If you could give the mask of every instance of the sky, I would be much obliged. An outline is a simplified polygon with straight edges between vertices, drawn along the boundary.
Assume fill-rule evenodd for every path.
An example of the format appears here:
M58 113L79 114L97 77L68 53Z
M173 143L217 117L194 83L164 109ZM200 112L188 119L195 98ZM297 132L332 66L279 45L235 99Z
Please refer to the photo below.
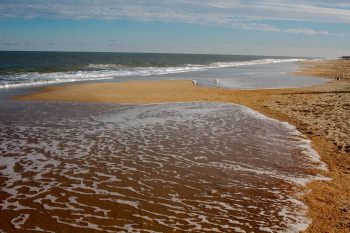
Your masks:
M350 0L344 0L240 0L98 0L0 0L0 50L43 51L92 51L115 52L150 52L173 53L228 54L272 55L291 56L326 57L336 57L344 55L350 55Z

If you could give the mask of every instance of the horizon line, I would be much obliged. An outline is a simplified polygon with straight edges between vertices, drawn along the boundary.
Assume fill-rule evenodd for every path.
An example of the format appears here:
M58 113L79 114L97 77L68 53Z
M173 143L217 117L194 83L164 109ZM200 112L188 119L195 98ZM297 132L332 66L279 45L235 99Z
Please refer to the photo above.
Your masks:
M45 52L66 53L114 53L135 54L159 54L190 55L207 55L228 56L249 56L270 57L281 57L302 58L328 58L326 57L304 56L300 56L280 55L269 55L249 54L230 54L210 53L195 53L175 52L137 52L133 51L131 52L111 51L93 51L73 50L0 50L0 52ZM341 57L343 56L339 56L339 58Z

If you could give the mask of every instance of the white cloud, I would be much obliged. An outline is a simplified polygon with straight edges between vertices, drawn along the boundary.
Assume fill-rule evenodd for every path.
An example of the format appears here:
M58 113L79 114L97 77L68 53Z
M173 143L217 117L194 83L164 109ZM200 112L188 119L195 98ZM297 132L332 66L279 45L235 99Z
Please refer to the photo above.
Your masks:
M322 0L318 1L314 0L279 0L268 0L262 1L254 0L250 1L228 0L130 0L126 1L120 0L60 0L62 1L33 0L29 3L25 0L2 0L0 3L0 18L54 18L83 19L102 19L106 20L123 19L129 19L147 21L157 21L180 22L209 25L217 25L241 29L250 30L270 31L274 32L283 31L287 33L314 35L334 35L325 31L316 31L312 29L302 28L288 29L282 30L272 25L274 21L322 22L333 23L350 23L350 12L349 5L346 1L334 0ZM267 21L271 23L264 23Z
M295 34L314 35L329 35L330 33L326 31L316 31L311 29L303 28L290 28L288 29L284 29L283 32L285 32Z

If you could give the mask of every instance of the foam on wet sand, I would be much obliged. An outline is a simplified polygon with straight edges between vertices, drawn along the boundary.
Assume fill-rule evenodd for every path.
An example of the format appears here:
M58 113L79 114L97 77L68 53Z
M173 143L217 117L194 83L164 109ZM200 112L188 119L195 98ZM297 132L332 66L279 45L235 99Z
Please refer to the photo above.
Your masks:
M2 167L2 176L6 178L2 191L4 195L1 214L11 213L13 227L54 231L54 227L112 232L119 231L164 231L172 229L204 232L241 231L284 231L295 232L306 227L309 221L304 216L307 207L297 200L297 193L302 192L304 182L320 178L314 175L322 163L304 155L310 145L298 135L297 131L288 125L263 116L258 113L239 105L219 103L191 103L136 105L57 103L34 102L28 105L6 106L15 109L20 116L15 123L5 115L0 116L3 120L1 138L6 137L0 144ZM40 112L50 112L51 118L44 119L40 116ZM38 114L31 114L31 107L37 108Z
M337 232L346 232L346 227L343 222L346 218L346 212L339 213L331 206L338 206L340 198L349 193L348 183L348 176L343 172L342 167L346 162L346 157L342 156L342 152L336 151L330 143L333 139L337 139L344 128L332 129L333 136L327 141L323 135L312 136L320 130L313 128L310 119L303 117L303 112L299 113L290 108L292 102L296 106L310 107L305 101L315 100L330 101L337 103L346 97L348 84L345 80L340 82L309 88L297 89L242 91L234 91L193 87L191 81L175 81L171 84L183 85L190 89L186 90L181 87L177 90L166 89L166 93L158 93L159 89L150 95L144 95L147 91L152 90L153 83L148 81L149 87L145 84L146 90L129 88L136 96L138 91L142 93L135 99L115 97L115 90L121 90L121 85L117 88L112 84L107 84L103 87L99 84L66 86L61 89L52 88L52 93L48 88L37 95L20 97L21 99L44 100L49 96L50 100L96 102L131 102L136 103L159 102L178 102L193 101L232 102L246 105L265 114L283 121L287 121L297 126L298 130L310 136L311 133L312 143L315 148L322 156L330 167L328 174L333 178L332 182L314 182L308 185L312 190L304 199L309 207L309 215L313 220L309 232L316 232L321 229L329 231L337 229ZM68 95L78 89L82 88L83 93L89 93L86 97L77 98L72 95L66 98L50 95L65 89ZM303 143L299 145L306 155L313 155L314 162L317 161L317 156L310 146L310 142L303 139ZM201 163L208 160L208 155L193 156L193 161ZM107 89L107 95L101 96L94 96L88 92L99 93L98 87ZM299 223L294 225L298 228L305 228L308 223L304 217ZM142 182L138 184L143 191L150 189L148 184ZM228 169L243 169L241 164L231 164ZM337 115L346 117L346 109L342 110L337 108ZM235 220L228 220L232 226L243 219L239 217ZM136 83L125 83L123 87L131 87ZM174 195L170 198L174 201L178 200L178 195ZM333 120L335 124L342 123L331 117L326 117ZM282 209L278 215L282 215L289 212ZM260 226L260 230L271 231L271 229ZM86 184L79 183L77 187L85 188ZM318 125L322 130L325 126L319 121ZM333 143L346 143L346 140L340 140ZM74 191L84 195L83 189ZM178 93L176 97L169 95L173 92ZM208 184L207 180L199 179L204 184ZM161 163L155 163L154 166L162 167ZM174 209L175 213L181 213L181 210ZM129 230L132 225L124 224ZM277 190L271 190L272 193L278 194ZM305 183L302 178L298 184ZM223 198L231 195L221 194ZM202 222L207 218L200 217ZM328 93L328 95L320 95L320 93ZM174 177L181 178L178 173ZM131 186L126 190L134 190ZM245 166L246 172L250 167ZM115 195L122 194L115 191ZM242 228L235 228L236 232ZM302 203L296 202L300 207ZM216 194L217 190L210 193ZM243 201L246 197L241 196ZM73 179L74 175L68 177ZM289 103L283 106L284 102ZM261 214L265 213L264 209Z

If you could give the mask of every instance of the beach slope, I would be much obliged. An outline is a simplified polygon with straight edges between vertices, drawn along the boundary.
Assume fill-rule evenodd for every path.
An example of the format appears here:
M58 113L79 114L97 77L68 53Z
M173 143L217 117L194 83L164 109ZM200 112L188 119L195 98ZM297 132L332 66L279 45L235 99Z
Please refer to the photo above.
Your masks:
M174 102L203 101L216 102L227 102L245 105L270 117L295 125L299 131L311 139L314 149L320 154L321 158L328 166L327 175L333 180L327 181L314 181L307 186L312 191L303 197L309 208L308 215L313 221L306 232L350 232L350 226L350 84L350 61L324 61L322 62L310 62L301 64L301 70L296 74L319 76L331 78L330 83L303 88L264 90L228 90L216 88L210 88L195 86L190 80L158 81L137 81L118 83L96 83L74 84L44 88L37 93L16 97L17 100L65 101L84 102L119 103L151 103Z

